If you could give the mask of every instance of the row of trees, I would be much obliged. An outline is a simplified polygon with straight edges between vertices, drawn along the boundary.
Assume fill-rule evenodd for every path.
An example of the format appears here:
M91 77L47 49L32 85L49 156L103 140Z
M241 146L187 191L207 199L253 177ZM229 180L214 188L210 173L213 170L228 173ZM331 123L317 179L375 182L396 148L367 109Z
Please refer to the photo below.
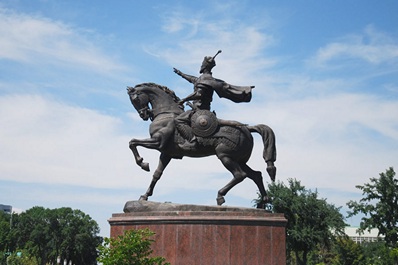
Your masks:
M14 259L18 260L24 259L24 264L37 264L41 265L50 264L57 264L57 259L66 260L74 264L89 265L96 264L96 259L98 255L97 248L102 242L102 237L98 236L99 230L99 226L90 216L79 210L74 210L70 208L47 209L42 207L34 207L20 214L12 214L0 213L0 264L6 264L7 256L9 261ZM16 254L17 252L21 257L17 259Z
M374 264L393 265L398 264L398 247L397 243L398 229L398 183L393 168L389 168L385 173L381 173L379 178L371 178L370 183L355 186L363 192L363 197L359 202L351 201L347 203L350 211L347 217L359 214L365 214L360 225L359 232L375 228L379 229L379 235L384 236L384 241L358 245L344 234L345 220L339 208L318 197L318 192L306 189L297 179L289 179L287 185L280 182L268 184L270 198L274 198L272 204L274 213L284 213L288 221L286 237L288 264L348 264L352 265L359 264Z

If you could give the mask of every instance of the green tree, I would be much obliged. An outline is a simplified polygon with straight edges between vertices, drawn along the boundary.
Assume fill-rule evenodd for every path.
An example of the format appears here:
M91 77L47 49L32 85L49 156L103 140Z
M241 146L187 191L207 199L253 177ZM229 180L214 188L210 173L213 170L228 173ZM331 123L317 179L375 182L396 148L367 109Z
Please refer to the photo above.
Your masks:
M39 265L45 265L47 261L47 255L49 252L48 244L51 240L51 236L48 230L48 227L46 223L47 215L48 210L42 207L34 207L22 213L21 212L18 222L14 224L17 231L18 241L18 245L19 249L24 249L28 250L29 254L34 257Z
M335 251L338 261L339 262L335 264L344 265L363 265L365 260L364 258L363 251L361 245L355 242L346 236L341 236L343 237L338 237L335 244Z
M361 264L372 265L393 265L397 264L394 260L395 258L392 251L391 250L385 243L385 242L380 241L378 242L369 242L361 244L362 250L363 248L364 258L364 262Z
M92 218L79 210L73 210L70 208L61 208L57 210L56 215L59 221L58 225L62 228L60 231L61 242L59 251L61 258L70 260L75 264L96 264L96 259L98 255L97 246L102 243L102 238L96 235L99 233L99 226Z
M97 260L104 265L157 265L168 264L163 257L150 257L153 251L150 249L151 245L154 240L150 238L155 234L148 229L141 230L128 230L124 232L124 234L115 238L104 238L104 244L99 247L100 254Z
M358 185L355 187L361 190L363 197L359 202L353 201L349 201L347 204L352 211L349 212L348 217L356 215L360 213L365 214L360 223L360 230L363 231L367 229L377 228L379 231L379 235L384 235L386 244L392 247L397 247L398 233L398 179L395 178L395 172L391 166L385 173L380 173L378 178L370 178L370 183L366 183L363 185Z
M325 199L318 198L318 191L307 190L300 182L294 179L289 179L286 187L282 182L272 183L268 185L269 195L272 199L273 211L277 213L283 213L288 221L286 229L287 234L286 241L288 254L293 252L296 260L298 264L307 264L308 254L312 251L323 248L330 249L332 245L335 235L340 235L344 234L344 226L345 228L344 218L339 211L339 208L327 203Z
M6 259L10 251L10 223L10 217L11 215L6 213L2 211L0 211L0 264L4 264L6 263Z
M74 210L66 207L52 210L41 207L34 207L19 215L13 223L12 232L12 237L17 239L17 248L27 250L28 255L36 259L37 264L42 265L49 263L55 264L58 256L63 260L71 261L74 264L89 265L96 264L96 259L98 255L97 247L102 241L102 237L98 237L99 229L98 224L88 215L79 210Z

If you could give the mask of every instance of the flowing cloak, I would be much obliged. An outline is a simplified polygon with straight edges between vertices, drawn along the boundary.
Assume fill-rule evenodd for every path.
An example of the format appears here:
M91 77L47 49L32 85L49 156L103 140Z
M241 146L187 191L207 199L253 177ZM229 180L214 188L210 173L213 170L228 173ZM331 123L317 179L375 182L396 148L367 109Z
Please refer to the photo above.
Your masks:
M229 84L222 80L213 78L211 74L203 74L194 81L195 86L200 86L202 85L212 87L217 94L221 98L226 98L232 101L237 103L244 102L250 102L252 95L251 91L253 87L249 86L237 86Z

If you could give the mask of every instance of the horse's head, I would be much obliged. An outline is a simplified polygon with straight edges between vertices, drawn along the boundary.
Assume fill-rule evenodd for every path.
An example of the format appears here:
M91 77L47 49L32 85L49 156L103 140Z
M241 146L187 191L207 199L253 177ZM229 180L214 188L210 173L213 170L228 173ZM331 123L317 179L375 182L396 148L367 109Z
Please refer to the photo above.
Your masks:
M149 105L149 96L145 93L143 93L139 86L134 86L136 87L129 87L127 88L127 92L130 98L130 100L132 104L137 111L139 115L142 119L146 121L149 119L153 120L153 113Z
M132 87L128 87L127 91L129 95L131 102L135 108L138 112L141 118L145 120L151 119L152 122L159 114L169 113L173 113L177 115L183 112L183 106L179 104L180 99L176 96L174 92L168 88L154 83L143 83Z

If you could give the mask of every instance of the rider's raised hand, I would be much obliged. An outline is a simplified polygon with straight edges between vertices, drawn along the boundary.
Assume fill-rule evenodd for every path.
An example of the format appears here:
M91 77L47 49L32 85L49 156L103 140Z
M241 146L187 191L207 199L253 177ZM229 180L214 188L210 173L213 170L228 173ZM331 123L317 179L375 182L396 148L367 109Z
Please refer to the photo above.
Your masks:
M173 70L176 74L181 75L181 71L175 68L173 68Z

